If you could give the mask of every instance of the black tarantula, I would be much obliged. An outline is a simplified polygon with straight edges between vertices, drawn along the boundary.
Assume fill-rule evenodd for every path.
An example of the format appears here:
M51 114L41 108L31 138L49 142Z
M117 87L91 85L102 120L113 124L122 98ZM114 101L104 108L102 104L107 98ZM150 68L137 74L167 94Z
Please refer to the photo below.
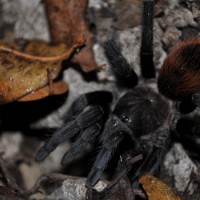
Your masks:
M154 0L143 0L143 23L141 47L140 55L142 76L145 81L141 86L136 86L138 82L138 78L136 74L122 55L116 44L112 38L108 39L104 44L105 53L117 78L126 84L129 89L123 96L119 98L111 112L109 108L113 98L111 92L107 91L97 91L88 93L81 96L74 102L69 112L74 118L66 123L56 131L46 144L40 149L36 156L36 161L42 161L62 142L74 136L79 135L70 150L65 154L62 160L62 164L66 165L74 159L76 155L82 151L86 145L98 139L100 134L101 149L98 154L95 162L88 176L86 183L86 187L91 187L99 180L120 143L129 135L133 143L129 151L124 152L122 159L122 163L137 154L143 154L143 159L134 171L131 177L132 183L137 182L137 178L147 172L153 174L157 171L169 146L171 132L177 132L181 126L180 122L182 118L181 106L185 103L190 103L190 109L184 112L190 112L200 105L200 69L200 39L195 39L185 40L176 45L167 57L159 73L158 80L158 87L159 93L145 84L146 81L155 77L155 69L153 59L153 26L154 4ZM194 123L189 127L187 132L194 142L200 132L199 126Z

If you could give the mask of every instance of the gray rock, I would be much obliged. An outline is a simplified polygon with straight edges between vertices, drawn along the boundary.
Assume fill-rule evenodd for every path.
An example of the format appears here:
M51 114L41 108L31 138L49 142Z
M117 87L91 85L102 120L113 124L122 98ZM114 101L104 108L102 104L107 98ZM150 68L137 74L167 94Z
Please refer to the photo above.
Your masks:
M194 173L197 171L197 167L194 163L189 157L185 150L184 149L181 144L177 143L175 143L171 149L167 154L164 162L164 166L167 170L170 176L173 177L174 183L175 188L180 192L184 192L188 186L189 195L190 194L193 194L197 186L191 178L192 173ZM188 183L189 184L189 188L188 185Z

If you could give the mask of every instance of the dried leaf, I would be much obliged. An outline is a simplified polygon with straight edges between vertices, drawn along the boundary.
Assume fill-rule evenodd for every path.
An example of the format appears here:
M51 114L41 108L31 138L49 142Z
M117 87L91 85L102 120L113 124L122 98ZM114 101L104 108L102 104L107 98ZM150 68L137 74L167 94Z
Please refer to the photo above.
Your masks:
M150 175L145 175L141 177L140 177L139 181L142 185L147 195L149 200L181 200L181 198L177 196L173 193L172 189L163 182L155 177Z
M66 82L62 81L57 81L59 82L54 82L53 85L53 93L50 92L50 89L48 85L35 91L31 92L31 93L26 95L19 99L17 100L20 101L32 101L41 99L46 97L49 96L50 93L54 95L58 95L63 94L68 91L69 87L68 89L68 84Z
M55 43L65 42L69 47L75 41L82 35L83 35L86 40L86 45L78 54L74 55L71 61L72 63L79 64L83 71L88 72L94 70L98 68L94 57L93 47L93 43L94 37L88 26L86 19L86 13L88 4L88 0L60 0L54 1L56 0L44 0L50 29L51 36L51 40Z
M30 42L26 45L24 49L17 47L17 49L12 49L7 45L3 43L0 44L0 100L0 104L8 103L18 99L26 95L43 87L53 80L58 76L62 69L61 64L62 60L70 57L74 51L82 45L84 41L81 39L69 48L64 44L53 46L47 43L39 41L34 41ZM49 72L51 77L51 81L49 77Z

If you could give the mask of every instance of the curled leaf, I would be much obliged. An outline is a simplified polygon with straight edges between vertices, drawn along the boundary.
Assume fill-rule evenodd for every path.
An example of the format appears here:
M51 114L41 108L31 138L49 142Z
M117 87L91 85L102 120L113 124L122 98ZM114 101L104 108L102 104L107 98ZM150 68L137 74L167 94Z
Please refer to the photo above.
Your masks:
M140 177L139 181L142 185L147 195L149 200L181 200L181 198L177 196L173 193L173 191L170 187L160 180L153 176L147 174L141 177Z
M62 81L57 81L59 82L54 82L53 85L53 92L50 91L50 89L49 85L47 85L41 88L26 95L19 99L17 100L20 101L32 101L41 99L46 97L50 95L50 94L54 95L58 95L63 94L68 91L69 87L68 89L68 84L66 82Z
M49 82L49 72L52 80L57 78L62 69L61 64L63 59L69 58L74 52L77 49L85 42L81 39L69 48L64 44L55 45L51 45L45 42L39 41L32 41L26 44L24 48L20 48L20 46L18 46L14 49L3 43L0 44L0 104L3 104L11 102L20 98L47 85Z

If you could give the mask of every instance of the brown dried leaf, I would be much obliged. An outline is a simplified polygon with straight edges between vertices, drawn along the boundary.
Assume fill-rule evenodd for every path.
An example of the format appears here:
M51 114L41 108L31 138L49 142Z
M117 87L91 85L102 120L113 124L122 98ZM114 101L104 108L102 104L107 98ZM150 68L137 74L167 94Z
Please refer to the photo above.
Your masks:
M142 185L147 195L149 200L181 200L181 198L175 195L170 187L160 180L153 176L147 174L141 177L140 177L139 181Z
M65 42L69 46L75 41L83 35L86 40L86 45L78 54L74 55L71 61L72 63L79 64L83 71L88 72L96 69L97 65L94 56L93 47L93 43L94 37L88 26L86 19L86 13L88 4L88 0L67 0L69 1L63 0L44 0L50 29L51 36L51 40L55 43Z
M69 88L67 83L63 81L57 81L59 82L54 82L53 85L53 93L50 92L50 90L49 85L43 87L26 95L19 99L17 100L20 101L32 101L37 100L48 97L50 94L57 95L63 94L68 91Z
M12 49L8 46L3 43L0 44L0 104L3 104L11 102L20 98L47 85L47 84L58 76L62 69L61 64L62 60L70 57L74 51L82 45L84 41L80 40L80 41L75 43L69 49L65 44L61 44L54 46L44 42L38 41L33 41L28 43L24 49L19 47L16 49ZM49 80L49 72L52 79L52 80ZM23 52L16 51L20 49Z

